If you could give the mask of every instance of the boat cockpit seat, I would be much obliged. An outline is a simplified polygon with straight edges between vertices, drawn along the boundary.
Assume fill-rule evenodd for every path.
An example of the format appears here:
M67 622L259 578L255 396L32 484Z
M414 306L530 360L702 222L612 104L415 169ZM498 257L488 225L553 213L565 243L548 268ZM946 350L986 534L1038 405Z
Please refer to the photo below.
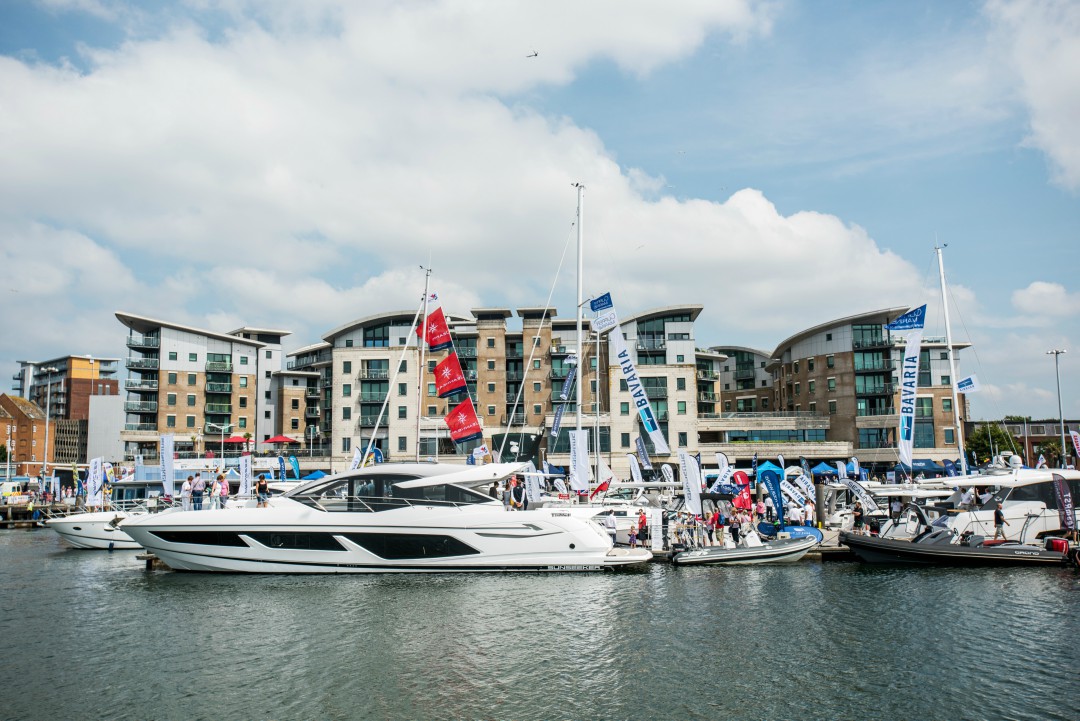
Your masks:
M961 537L961 545L972 547L977 547L983 544L986 536L967 533Z
M953 536L950 529L930 529L915 538L912 542L927 545L944 544L948 544L952 542Z

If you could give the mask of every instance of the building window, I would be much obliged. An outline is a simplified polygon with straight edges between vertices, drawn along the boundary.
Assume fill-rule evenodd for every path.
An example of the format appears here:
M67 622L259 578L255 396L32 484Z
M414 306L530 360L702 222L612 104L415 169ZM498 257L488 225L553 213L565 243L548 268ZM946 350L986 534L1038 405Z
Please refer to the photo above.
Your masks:
M239 407L242 408L246 408L248 400L247 396L240 396L239 399Z
M170 428L176 428L176 415L168 415L166 418L166 426Z
M731 410L731 405L732 407L731 401L725 401L724 404L724 408L725 412L730 412Z
M248 376L239 376L239 388L248 388Z
M836 377L831 377L827 379L827 385L828 391L833 392L836 390Z
M167 405L174 406L176 405L176 393L168 393L167 396Z
M933 397L918 397L916 400L915 414L917 418L933 418Z
M944 376L941 376L941 385L946 386L952 385L951 384L951 376L946 375L942 375Z
M247 418L245 417L240 417L239 420L239 429L243 429L247 427Z
M265 353L265 358L267 359L271 359L272 357L272 353L270 350L266 350Z
M168 383L174 385L177 383L177 372L169 372L168 375Z
M178 360L178 356L177 352L173 351L172 351L168 353L168 358L170 361L174 361Z
M538 370L541 368L541 360L535 359L533 361L533 369Z
M808 409L811 413L816 412L816 402L810 402L808 405Z
M826 336L826 341L832 341L833 337L833 334L831 333L827 333Z
M590 382L590 390L595 396L597 390L596 381L595 379L591 379Z
M398 383L398 396L407 396L407 383Z
M350 451L351 447L351 437L343 437L341 440L341 448L342 452L346 452Z
M401 360L399 364L399 373L403 373L407 372L407 361L403 360Z
M943 350L940 354L940 360L948 360L948 352Z
M407 406L398 406L398 418L403 419L407 418Z
M438 414L436 406L432 406L428 405L427 408L427 417L433 417Z
M248 365L248 357L246 356L241 356L240 359L240 365Z
M827 368L833 368L835 364L835 360L833 355L826 355L826 362Z
M490 348L495 348L495 340L493 337L489 337L486 341L487 343L487 347Z
M292 418L290 422L290 426L291 430L298 430L299 428L299 419L297 418Z
M620 414L624 416L629 416L629 402L621 402L620 405Z
M403 452L407 450L407 437L403 436L398 436L398 450Z
M794 395L797 396L801 395L801 384L799 383L795 383L794 386Z
M264 391L264 399L267 400L271 400L271 391L267 390L268 391Z
M943 428L944 438L944 443L947 445L955 445L955 429L951 428Z
M197 362L198 358L198 357L197 353L189 353L189 362Z
M952 412L953 409L952 400L951 398L942 398L942 412Z
M679 447L685 448L687 444L687 432L679 432L677 438L678 436L678 443Z
M487 369L492 371L495 370L495 361L493 360L488 360L487 363Z
M677 363L681 363L685 362L684 359L684 355L678 353L676 357Z
M264 418L269 420L270 418L271 420L271 411L269 410L265 410L264 413Z
M815 369L815 362L814 358L808 358L807 361L807 366L808 372L813 372Z
M799 361L794 361L793 366L793 373L799 373L800 364Z
M187 376L187 385L196 385L196 373L189 373Z
M187 415L186 418L186 428L195 428L195 415Z
M620 379L620 391L623 392L628 392L628 387L626 379Z
M349 338L350 339L345 339L344 345L347 349L353 347L353 339Z
M342 372L345 374L351 374L351 365L352 367L351 361L343 361L342 368Z
M533 407L533 412L534 414L538 414L542 413L542 406L539 404L534 404Z
M682 377L676 378L676 390L686 390L686 379Z
M764 380L764 378L761 382L761 387L767 387L767 380Z
M296 410L300 409L299 408L299 399L295 398L294 398L292 399L291 400L291 409Z
M620 438L621 448L630 448L630 433L621 433Z
M837 404L836 401L831 401L831 399L828 403L828 407L829 415L835 415L836 413Z
M808 380L808 393L812 395L815 391L816 385L816 381L812 380Z
M534 382L533 384L533 388L534 392L541 392L542 388L542 384L539 382Z
M343 384L342 389L342 397L351 397L351 384Z
M494 405L491 405L487 406L487 415L490 416L494 416L495 414L496 408Z
M346 421L351 420L351 407L347 406L343 406L341 410L342 410L342 414L341 418Z
M434 383L428 383L427 396L437 396L436 384Z
M594 369L595 370L597 366L597 361L596 357L591 357L589 360L589 365L590 369Z
M196 396L193 394L187 394L187 406L191 407L195 406L196 402Z
M680 415L686 415L687 406L686 401L677 401L677 413Z
M437 365L437 361L431 360L433 361L428 361L427 370L428 368L428 373L434 373Z
M265 376L264 377L269 380L272 376L272 372L270 370L266 370L265 372Z
M490 394L495 392L495 383L491 382L487 383L487 390Z
M726 391L730 390L730 383L725 383L724 386L724 390Z

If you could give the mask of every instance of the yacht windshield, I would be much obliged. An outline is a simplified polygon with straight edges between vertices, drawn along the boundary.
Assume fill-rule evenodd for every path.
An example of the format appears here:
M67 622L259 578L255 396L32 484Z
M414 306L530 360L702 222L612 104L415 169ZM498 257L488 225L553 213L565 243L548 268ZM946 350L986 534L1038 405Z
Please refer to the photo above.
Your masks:
M374 512L415 505L460 505L493 502L489 496L460 486L445 484L415 488L401 488L393 484L418 478L418 476L405 474L390 475L385 473L371 474L359 473L346 478L339 478L294 492L290 496L295 500L321 510L344 512Z

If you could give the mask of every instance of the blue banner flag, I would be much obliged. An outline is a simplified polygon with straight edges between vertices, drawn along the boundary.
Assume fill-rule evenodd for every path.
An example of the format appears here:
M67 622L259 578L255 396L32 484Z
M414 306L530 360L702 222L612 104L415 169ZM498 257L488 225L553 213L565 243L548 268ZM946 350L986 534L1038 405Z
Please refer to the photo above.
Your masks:
M925 304L900 316L884 327L891 331L922 330L924 326L926 310Z
M287 477L287 475L284 457L279 455L278 457L279 467L279 476L280 480L284 481Z
M553 423L550 431L550 435L553 439L558 437L561 426L561 421L565 410L566 404L561 404L556 407Z
M637 436L636 443L639 461L643 469L648 470L654 470L650 460L642 436Z
M608 292L590 301L590 309L594 312L596 312L607 309L612 308L613 304L610 292Z
M956 466L952 460L947 459L943 461L943 464L947 477L953 477L958 475L957 471Z
M780 483L780 477L774 470L764 470L761 475L760 481L764 483L769 494L772 499L777 518L780 525L784 525L784 503ZM754 466L756 472L756 454Z
M295 474L295 478L299 480L301 476L299 464L297 459L295 455L289 455L289 461L291 466Z

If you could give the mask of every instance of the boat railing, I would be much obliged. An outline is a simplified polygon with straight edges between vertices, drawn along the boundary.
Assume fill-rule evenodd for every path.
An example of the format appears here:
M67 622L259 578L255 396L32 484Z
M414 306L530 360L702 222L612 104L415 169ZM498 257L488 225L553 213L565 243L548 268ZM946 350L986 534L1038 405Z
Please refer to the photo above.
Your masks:
M343 496L333 495L322 497L298 495L291 497L297 501L326 512L378 512L407 507L437 507L455 508L476 505L473 501L464 502L436 500L421 498L365 496Z

